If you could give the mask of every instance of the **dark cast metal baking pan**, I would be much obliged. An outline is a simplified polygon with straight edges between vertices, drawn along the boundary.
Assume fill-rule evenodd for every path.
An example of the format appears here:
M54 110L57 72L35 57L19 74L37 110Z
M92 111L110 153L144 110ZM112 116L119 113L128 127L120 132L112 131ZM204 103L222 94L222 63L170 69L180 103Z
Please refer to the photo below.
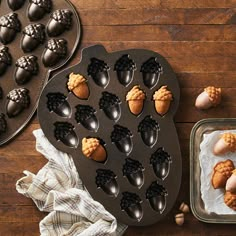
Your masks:
M0 2L0 28L1 42L2 46L0 46L3 57L0 59L1 65L6 67L5 72L0 75L0 90L1 95L0 102L0 146L9 141L23 129L29 122L34 113L37 108L39 96L52 71L57 69L64 65L72 56L79 42L81 35L81 28L78 14L72 4L66 0L55 0L27 1L5 0ZM18 103L14 109L21 109L22 104L18 105L22 101L26 103L26 108L17 114L7 114L7 105L10 99L7 98L9 92L20 88L25 88L30 98L30 103L27 99L21 98L22 93L17 90L18 92L11 94L11 98L15 99ZM47 55L47 64L43 64L43 55L47 49L49 40L57 40L50 44L51 49L55 48L55 45L60 38L65 43L66 51L61 50L65 54L58 56L55 53L57 61L55 61ZM22 72L21 67L28 66L27 71L31 65L26 65L26 61L29 60L30 56L37 64L31 73L29 81L23 81L24 75L20 76L20 83L16 83L15 76L17 68ZM26 33L25 27L31 25L37 25L41 24L42 30L41 34L36 31L36 27L29 26ZM6 58L5 49L10 55L11 61L6 65ZM41 42L33 50L32 42L35 42L35 38ZM61 31L55 28L55 20L56 19L59 26L62 25ZM24 56L27 60L21 60L16 67L17 60ZM22 47L24 35L25 41L26 48ZM31 42L27 41L27 36L30 35ZM50 30L48 30L50 20L53 21L50 25ZM31 15L29 20L29 11L31 11ZM58 43L57 49L61 49ZM68 10L70 17L64 14L68 14ZM67 10L62 13L61 10ZM11 111L9 113L15 113Z
M45 87L40 98L38 110L38 116L41 127L45 135L56 148L71 155L74 161L80 176L92 197L103 204L105 208L115 216L119 221L129 225L143 226L152 224L162 219L173 207L179 191L182 172L182 162L178 138L173 119L179 103L179 87L177 79L171 67L165 58L156 52L140 49L133 49L109 53L99 44L82 50L82 59L78 64L69 68L54 76ZM83 137L94 137L99 138L107 153L107 159L105 163L99 163L84 156L81 149L81 145ZM84 75L90 90L90 97L86 100L80 99L67 89L68 76L72 73ZM161 117L155 110L154 103L152 99L153 93L165 84L172 93L173 98L168 113ZM143 109L140 115L136 116L129 111L126 95L134 85L139 85L146 95ZM100 101L105 92L114 94L119 98L120 114L119 119L112 119L104 111ZM124 127L130 131L133 145L129 153L122 152L122 141L119 147L111 137L117 125ZM82 122L78 123L78 117L83 117L84 113L78 113L78 106L90 106L96 111L92 114L97 118L97 128L88 130L90 119L85 120L85 124ZM152 131L158 132L157 141L149 145L145 144L145 138L141 135L146 134L147 139L152 136ZM156 83L148 83L146 79L152 80L151 74L155 67L161 70L155 70L157 77ZM130 83L124 79L130 71L134 72ZM144 125L140 125L145 118L149 121ZM118 78L121 71L126 73L122 76ZM104 76L107 72L107 79L104 84ZM154 125L148 126L154 121Z

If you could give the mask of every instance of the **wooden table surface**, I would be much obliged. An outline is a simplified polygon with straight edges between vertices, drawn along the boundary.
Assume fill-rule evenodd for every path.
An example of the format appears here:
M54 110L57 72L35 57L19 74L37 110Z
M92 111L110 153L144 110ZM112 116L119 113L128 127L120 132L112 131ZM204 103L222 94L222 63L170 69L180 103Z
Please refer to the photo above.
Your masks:
M175 117L176 125L181 147L183 164L182 184L178 198L174 208L163 221L147 227L129 227L124 236L149 235L235 235L236 225L207 224L200 222L191 214L186 215L185 223L181 228L174 223L174 216L178 211L179 204L183 201L189 204L189 136L194 123L203 118L218 117L235 117L236 113L236 11L236 0L72 0L80 15L83 27L83 35L80 47L70 64L76 64L80 58L80 48L99 43L103 44L108 51L112 51L133 48L143 48L153 50L163 55L172 66L180 82L181 90L181 99L179 109ZM39 128L36 115L31 123L19 136L6 146L0 148L0 235L39 235L39 222L46 214L38 211L31 199L27 199L16 192L15 186L16 180L23 176L22 171L29 170L35 173L46 163L45 158L35 151L35 140L32 134L33 130ZM202 89L209 85L223 87L223 101L219 107L203 112L195 109L194 104L195 98Z

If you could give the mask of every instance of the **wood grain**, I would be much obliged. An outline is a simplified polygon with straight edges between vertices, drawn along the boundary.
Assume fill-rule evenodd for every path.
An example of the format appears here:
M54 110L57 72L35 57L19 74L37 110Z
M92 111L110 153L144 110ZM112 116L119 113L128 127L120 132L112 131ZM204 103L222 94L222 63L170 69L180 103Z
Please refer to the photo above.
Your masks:
M185 224L179 228L174 221L174 215L179 212L179 205L183 201L189 204L189 140L192 127L199 119L217 117L235 117L236 113L236 10L236 0L230 0L118 0L71 0L78 10L83 26L83 35L80 48L86 47L96 44L103 44L109 52L134 48L141 48L153 50L165 56L175 71L181 87L180 105L175 117L176 127L178 133L182 155L183 164L182 183L178 198L173 209L164 220L153 225L141 228L129 227L124 236L184 235L235 235L235 225L207 224L200 222L190 213L185 216ZM39 128L36 114L30 125L12 142L0 148L0 235L39 235L39 222L47 215L37 209L32 200L17 193L15 189L15 184L18 179L24 176L23 171L28 170L35 173L47 163L46 159L35 150L35 139L31 131ZM193 106L197 95L208 85L222 86L223 96L221 106L205 111L199 111ZM70 62L70 65L77 64L81 57L81 50L77 50L77 53Z

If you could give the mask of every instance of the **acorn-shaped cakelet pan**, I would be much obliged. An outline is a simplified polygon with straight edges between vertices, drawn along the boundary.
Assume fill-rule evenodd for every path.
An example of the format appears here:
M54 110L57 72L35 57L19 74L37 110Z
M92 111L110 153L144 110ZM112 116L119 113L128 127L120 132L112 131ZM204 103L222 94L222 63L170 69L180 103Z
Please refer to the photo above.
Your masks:
M28 1L24 0L4 0L0 2L0 124L4 124L4 128L0 129L0 146L11 140L17 134L27 125L37 108L39 97L52 71L62 67L72 56L79 42L81 33L80 22L78 14L72 4L67 0L32 0Z
M152 224L164 218L174 205L180 187L182 171L182 162L178 138L173 118L179 103L179 87L177 79L171 67L165 58L155 52L141 49L134 49L109 53L100 44L82 50L82 55L80 63L63 71L52 78L44 89L40 98L38 110L38 118L43 131L51 143L58 149L71 155L84 184L94 199L102 203L106 209L114 215L119 221L129 225L143 226Z

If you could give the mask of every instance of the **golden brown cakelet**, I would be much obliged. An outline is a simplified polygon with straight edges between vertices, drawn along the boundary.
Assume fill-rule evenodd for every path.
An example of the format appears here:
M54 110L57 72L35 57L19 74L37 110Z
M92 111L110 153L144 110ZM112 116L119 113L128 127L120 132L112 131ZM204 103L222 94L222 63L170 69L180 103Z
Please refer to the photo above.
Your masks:
M224 201L227 206L236 211L236 194L234 193L232 193L228 191L226 191L224 197Z
M145 97L146 97L144 92L143 91L140 87L141 86L136 85L127 93L126 97L126 101L128 101L129 108L132 114L133 113L135 115L139 115L141 112L143 108Z
M155 102L155 106L156 112L162 116L163 116L168 112L170 105L170 104L173 99L172 93L167 88L167 86L162 86L159 90L155 91L154 96L153 94L153 99Z
M221 101L221 88L216 88L213 86L209 86L204 89L204 90L197 98L195 104L196 107L200 109L207 109L211 107L217 106Z
M226 182L231 175L233 170L235 169L234 165L232 161L228 159L229 160L219 162L214 166L212 178L212 185L214 188L215 189L221 188L225 188Z
M95 138L83 138L82 141L82 151L85 156L99 162L104 162L106 159L106 151L104 147L100 143L99 139Z
M232 133L224 133L215 145L213 151L214 154L217 155L223 155L228 152L232 152L236 151L236 135Z
M78 74L71 73L69 76L69 79L67 83L68 89L74 93L75 95L76 96L81 99L88 99L89 95L89 88L87 84L87 81L82 75Z

